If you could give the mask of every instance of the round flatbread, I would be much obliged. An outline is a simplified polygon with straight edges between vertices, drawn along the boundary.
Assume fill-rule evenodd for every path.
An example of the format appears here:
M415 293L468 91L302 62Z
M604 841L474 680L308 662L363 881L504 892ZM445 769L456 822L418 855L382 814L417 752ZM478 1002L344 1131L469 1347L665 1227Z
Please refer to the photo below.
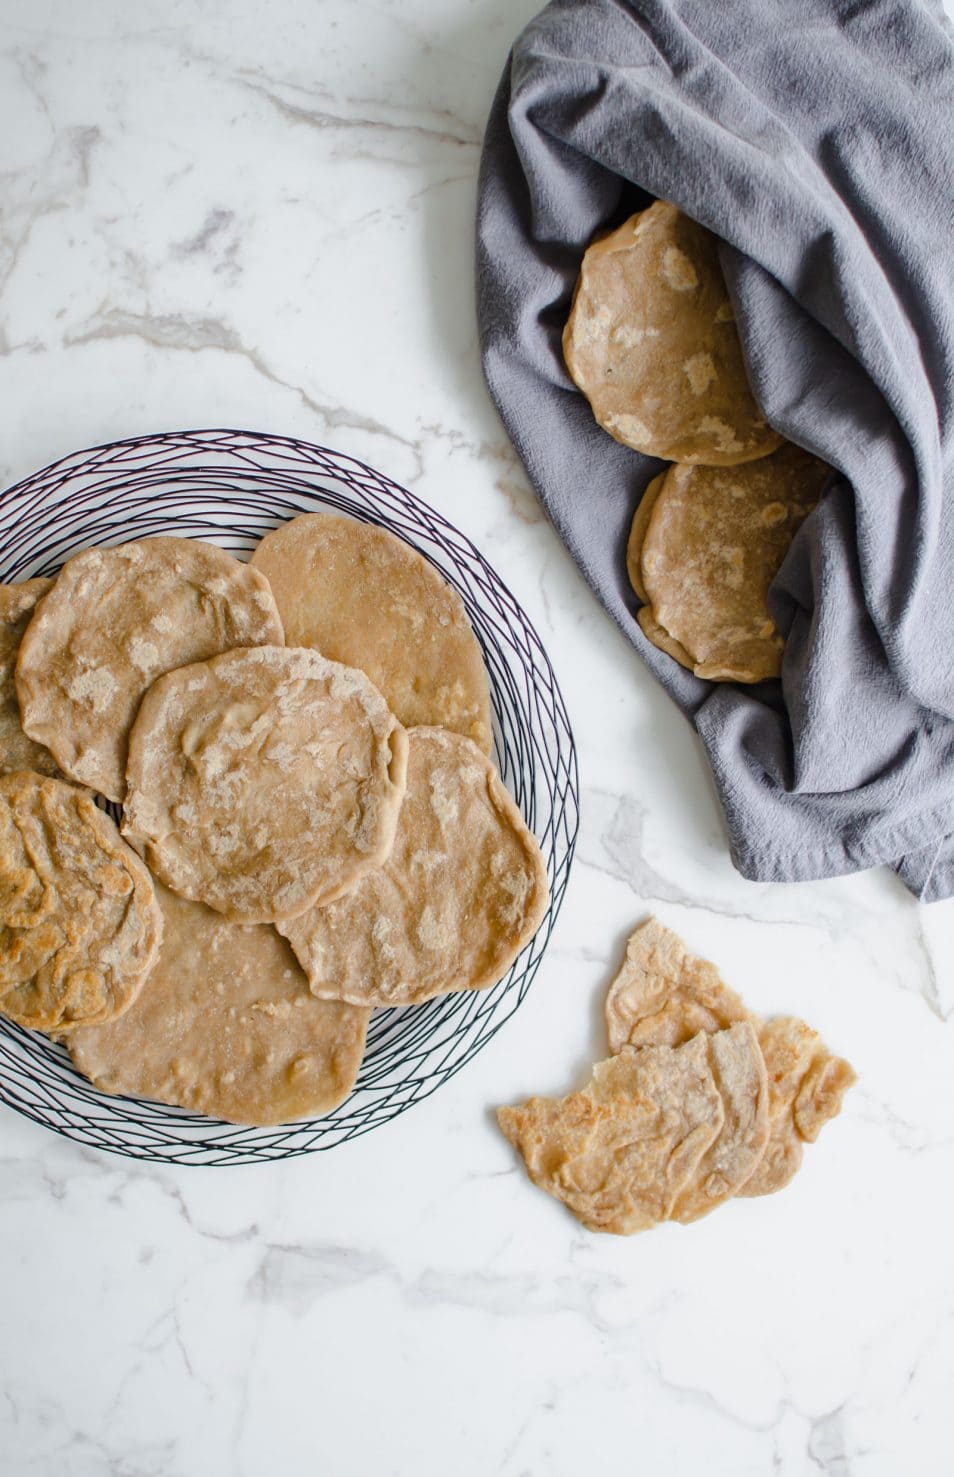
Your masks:
M538 927L544 914L548 893L546 873L539 847L490 761L467 739L434 727L410 730L407 790L391 855L378 871L368 874L349 895L278 926L290 941L316 995L373 1007L417 1003L451 991L487 988L501 978Z
M22 638L37 603L52 588L53 580L36 578L24 582L0 586L0 773L28 770L50 776L58 775L59 771L49 750L26 735L23 730L15 683L15 666Z
M23 636L15 673L24 730L30 737L48 747L64 774L118 802L124 798L128 733L143 695L159 674L232 648L283 642L282 624L264 576L216 546L192 539L159 537L108 548L92 548L68 560Z
M123 834L140 850L155 873L176 892L245 923L290 919L311 905L339 896L386 859L392 845L406 779L408 737L364 673L327 661L314 650L263 646L229 652L162 676L147 692L130 735Z
M426 559L387 530L334 513L302 514L264 537L251 561L268 579L283 620L287 644L314 647L328 658L367 673L403 726L434 725L462 733L489 755L492 745L488 673L461 599Z
M648 599L642 580L640 561L643 541L655 503L661 491L665 478L665 472L658 475L649 482L635 511L630 530L626 552L627 571L631 585L638 598L646 604Z
M106 1025L77 1028L67 1041L74 1063L101 1091L157 1100L235 1123L264 1126L319 1116L341 1103L354 1085L362 1056L370 1011L314 998L288 944L268 925L243 925L230 922L204 905L182 899L158 884L156 890L165 925L158 959L137 999L119 1020Z
M749 683L780 675L783 643L768 605L768 592L798 528L817 503L831 470L824 462L789 443L761 462L736 468L673 466L667 473L652 509L642 542L639 566L649 604L643 630L661 649L668 649L656 635L656 627L683 653L697 677Z
M0 1012L19 1024L45 1031L67 1032L82 1023L107 1021L122 1013L136 996L155 958L161 935L162 920L151 879L144 865L121 837L113 821L84 793L61 781L26 771L0 777Z
M673 461L729 466L763 457L780 445L782 438L768 425L752 396L726 287L718 261L716 238L670 203L659 201L592 243L585 254L562 343L569 375L589 400L597 422L622 444L644 453Z
M627 543L626 559L628 576L634 592L643 604L636 614L638 623L649 641L684 667L692 671L693 661L683 647L660 626L653 613L642 577L641 559L643 545L652 514L665 482L667 473L663 472L649 482L634 515Z
M691 671L694 666L692 659L681 644L673 639L654 618L651 606L646 605L637 610L637 621L648 640L658 649L671 657L682 666Z

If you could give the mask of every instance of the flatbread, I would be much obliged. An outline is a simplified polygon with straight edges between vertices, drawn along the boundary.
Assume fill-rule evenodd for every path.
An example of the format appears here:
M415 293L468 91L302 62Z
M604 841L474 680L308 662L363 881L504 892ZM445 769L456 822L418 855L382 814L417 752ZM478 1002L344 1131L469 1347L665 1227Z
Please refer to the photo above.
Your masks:
M155 959L161 936L162 921L151 878L139 858L123 841L113 821L82 791L55 779L23 771L0 777L0 1012L21 1025L45 1031L69 1032L82 1022L105 1022L122 1013L132 1003Z
M637 596L644 604L649 601L643 584L640 563L642 544L652 511L665 479L665 473L661 473L649 482L636 509L632 522L627 547L627 570L631 585Z
M708 1049L710 1069L722 1100L725 1117L718 1135L702 1157L695 1171L678 1196L671 1212L671 1218L687 1224L709 1213L741 1190L757 1170L769 1140L769 1107L765 1064L754 1027L746 1021L712 1033L702 1033Z
M729 466L763 457L780 445L782 438L768 425L751 394L728 294L718 261L716 238L668 202L659 201L592 243L585 254L562 345L569 374L589 401L597 422L619 442L645 454L679 462Z
M275 922L341 895L385 861L391 849L406 783L407 736L364 673L328 661L312 649L262 646L232 651L162 676L147 692L129 737L128 790L121 830L169 888L241 922Z
M156 890L164 921L162 944L156 964L132 1006L115 1023L75 1029L67 1040L74 1063L101 1091L153 1099L240 1124L271 1125L323 1115L343 1101L355 1083L363 1051L370 1011L314 999L287 943L268 925L241 925L229 921L202 904L181 899L158 883Z
M670 468L654 504L642 542L639 569L651 612L642 628L654 643L653 623L685 653L697 677L752 683L780 674L783 642L768 606L768 590L801 523L816 504L831 470L825 463L789 443L756 464L731 469L679 466Z
M69 559L26 630L17 663L16 683L24 729L30 737L47 746L65 774L119 803L123 798L128 734L143 694L159 674L232 648L283 643L282 625L265 577L216 546L193 539L158 537L113 547L88 549Z
M857 1078L848 1062L829 1053L820 1036L803 1022L790 1017L778 1017L762 1024L759 1036L768 1076L770 1140L759 1168L739 1193L750 1197L772 1193L788 1183L801 1165L804 1142L814 1142L824 1124L839 1114L844 1094Z
M53 580L38 578L18 583L0 586L0 773L29 770L50 776L58 775L59 771L48 749L30 738L23 731L14 677L16 661L22 638L38 600L52 587Z
M439 725L469 737L488 755L492 746L489 682L484 661L461 599L423 556L385 529L334 513L301 514L264 537L251 562L269 579L291 645L314 647L329 659L363 670L381 692L404 726Z
M692 659L681 644L673 639L659 624L656 620L649 605L645 605L637 611L637 620L648 640L660 650L671 657L688 670L693 670L694 664Z
M439 728L419 728L410 730L407 789L391 854L378 871L367 874L349 894L278 926L290 942L317 996L371 1006L415 1004L453 990L488 988L501 978L539 927L548 899L547 877L540 849L490 761L467 739Z
M719 1134L676 1203L672 1217L686 1223L708 1213L736 1193L754 1173L769 1139L767 1076L752 1017L739 997L725 985L713 964L689 954L679 937L651 917L630 936L623 966L608 990L605 1008L610 1052L649 1045L680 1046L704 1032L710 1054L710 1068L724 1104L724 1122Z
M626 1045L641 1046L646 1044L678 1046L701 1032L713 1033L753 1019L738 995L726 986L714 964L689 954L680 938L654 918L649 918L634 931L627 943L625 961L610 987L604 1004L610 1052L616 1054Z
M626 1235L648 1229L669 1217L723 1127L724 1105L710 1068L708 1041L702 1034L680 1047L625 1048L618 1056L596 1065L589 1086L562 1099L533 1098L521 1107L500 1108L497 1115L502 1132L521 1154L533 1182L563 1202L588 1229Z
M637 928L629 940L623 966L608 990L605 1011L611 1053L648 1044L678 1045L694 1038L697 1032L722 1033L740 1022L749 1022L756 1033L766 1070L768 1138L758 1165L735 1193L750 1196L770 1193L788 1183L802 1162L802 1141L814 1141L824 1124L839 1113L844 1094L857 1078L848 1062L829 1053L818 1033L796 1018L782 1017L765 1020L747 1010L739 996L727 986L712 963L688 954L681 940L652 917Z

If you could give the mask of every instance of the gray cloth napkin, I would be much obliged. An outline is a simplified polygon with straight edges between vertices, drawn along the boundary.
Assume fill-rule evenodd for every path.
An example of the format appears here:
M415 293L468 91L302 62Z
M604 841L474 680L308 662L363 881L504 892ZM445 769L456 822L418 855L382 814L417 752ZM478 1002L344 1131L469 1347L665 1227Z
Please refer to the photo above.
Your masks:
M736 866L749 878L786 881L835 875L886 862L926 901L954 893L954 46L940 8L907 0L553 0L517 40L493 107L482 162L478 218L478 313L485 375L497 408L548 512L598 597L700 733L717 782ZM782 680L748 688L698 680L644 640L625 570L625 541L634 508L659 463L620 446L598 427L563 367L560 340L583 250L596 230L647 204L653 196L671 200L718 235L753 389L773 426L838 469L830 491L799 532L772 591L772 609L786 638Z

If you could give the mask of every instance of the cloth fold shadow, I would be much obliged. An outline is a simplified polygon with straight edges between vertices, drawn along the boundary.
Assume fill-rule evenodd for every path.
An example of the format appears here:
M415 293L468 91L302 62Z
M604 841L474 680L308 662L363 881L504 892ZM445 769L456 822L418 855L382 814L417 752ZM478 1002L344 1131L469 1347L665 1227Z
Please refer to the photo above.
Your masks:
M542 501L593 590L702 736L716 778L736 867L751 879L782 881L826 877L886 862L925 901L954 894L954 108L954 43L941 9L912 0L554 0L517 39L493 106L484 145L478 205L478 315L485 377L500 414ZM837 469L837 481L797 535L770 596L786 644L782 681L751 688L702 682L649 644L635 621L636 602L625 573L625 542L634 507L660 464L619 445L600 429L564 369L560 341L583 251L595 232L656 198L671 200L717 235L753 389L772 426Z

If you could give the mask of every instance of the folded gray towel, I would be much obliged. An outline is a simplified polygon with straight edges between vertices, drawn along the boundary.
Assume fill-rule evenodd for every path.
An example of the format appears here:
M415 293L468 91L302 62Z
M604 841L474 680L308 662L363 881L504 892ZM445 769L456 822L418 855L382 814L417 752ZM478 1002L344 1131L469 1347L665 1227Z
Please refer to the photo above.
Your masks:
M546 508L596 594L701 734L725 810L735 864L749 878L786 881L834 875L886 862L925 900L954 893L954 48L941 9L912 0L554 0L517 40L491 114L483 156L478 219L478 310L485 375L499 412ZM660 464L620 446L599 428L562 365L561 333L584 248L597 228L654 197L669 199L718 235L753 388L772 425L843 474L799 532L772 591L773 610L786 641L782 680L750 688L700 681L644 640L625 570L625 539L638 498Z

